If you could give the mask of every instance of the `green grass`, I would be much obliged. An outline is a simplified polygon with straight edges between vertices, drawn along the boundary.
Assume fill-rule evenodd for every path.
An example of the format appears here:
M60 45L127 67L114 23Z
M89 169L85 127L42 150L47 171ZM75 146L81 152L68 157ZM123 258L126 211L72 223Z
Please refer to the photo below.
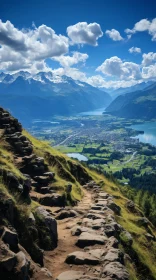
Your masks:
M65 146L56 146L55 148L59 151L66 154L67 153L74 153L72 152L82 153L83 147L85 145L80 144L76 144L78 145L75 145L75 147Z
M73 163L76 166L80 164L76 162L65 155L61 154L60 151L57 150L51 147L48 142L38 140L29 134L28 132L24 131L24 135L31 141L34 147L34 151L37 156L43 157L45 158L45 162L48 164L49 168L50 171L55 172L55 182L53 182L52 186L54 187L58 187L58 191L63 192L65 191L65 188L68 182L72 184L73 188L72 189L72 198L74 199L81 200L83 193L81 187L79 183L74 176L74 175L71 174L70 167L69 163Z

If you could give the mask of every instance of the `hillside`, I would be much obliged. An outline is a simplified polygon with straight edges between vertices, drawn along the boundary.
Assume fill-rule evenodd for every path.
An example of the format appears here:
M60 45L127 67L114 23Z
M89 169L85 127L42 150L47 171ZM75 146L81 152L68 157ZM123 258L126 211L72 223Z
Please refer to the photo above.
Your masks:
M27 280L31 279L42 280L50 279L65 280L84 280L116 279L129 280L156 279L155 257L156 253L156 244L155 239L156 229L143 215L138 206L124 197L120 190L120 186L113 182L63 155L45 143L34 138L23 130L20 123L6 111L0 108L0 228L0 271L3 280Z
M79 82L65 76L59 79L57 79L53 76L51 72L45 73L41 72L32 77L29 72L20 72L12 75L1 73L0 76L0 102L2 106L8 109L25 124L26 123L33 119L44 119L49 118L55 115L68 115L95 109L109 105L111 101L111 98L108 93L101 91L97 88L93 87L86 83Z
M136 118L145 119L149 120L153 118L156 118L156 110L155 112L156 104L156 85L155 83L150 86L142 90L137 91L118 96L106 109L106 112L108 112L112 114L120 117L131 118Z

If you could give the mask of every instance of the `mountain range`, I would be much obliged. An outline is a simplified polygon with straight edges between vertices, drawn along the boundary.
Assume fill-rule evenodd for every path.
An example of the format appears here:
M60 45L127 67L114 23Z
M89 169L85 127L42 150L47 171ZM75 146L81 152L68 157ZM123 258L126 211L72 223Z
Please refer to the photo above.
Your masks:
M0 73L0 104L11 112L17 117L24 123L25 123L32 119L44 119L49 118L54 115L72 115L81 112L95 109L108 106L111 102L111 98L109 94L94 87L86 83L76 81L66 76L59 77L54 76L51 72L41 72L33 76L32 77L29 72L22 71L11 75L10 74Z
M135 85L133 86L123 88L121 87L117 89L114 90L113 88L108 88L110 89L103 88L103 90L109 93L112 98L113 99L114 99L120 95L127 93L129 93L140 90L143 90L153 84L153 81L146 81L148 82L143 82Z
M106 112L120 117L131 118L138 119L136 118L151 120L149 119L156 118L156 83L152 83L152 84L148 86L142 90L138 90L131 92L126 93L119 96L114 100L112 102L106 109Z

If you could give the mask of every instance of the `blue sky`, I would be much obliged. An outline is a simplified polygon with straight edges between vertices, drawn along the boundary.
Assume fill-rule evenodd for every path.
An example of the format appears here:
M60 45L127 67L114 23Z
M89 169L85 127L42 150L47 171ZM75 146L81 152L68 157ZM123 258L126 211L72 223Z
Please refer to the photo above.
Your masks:
M59 0L55 1L47 0L26 0L1 0L0 15L1 22L0 27L0 71L13 72L21 70L26 70L34 73L38 71L48 71L50 67L55 75L67 75L73 78L88 82L95 86L104 87L112 87L127 86L135 84L139 82L156 79L156 19L156 0L150 0L83 0L78 1L74 0ZM56 38L44 37L47 31L51 36ZM55 37L51 30L55 31ZM64 37L59 36L61 33ZM39 52L38 56L35 52Z

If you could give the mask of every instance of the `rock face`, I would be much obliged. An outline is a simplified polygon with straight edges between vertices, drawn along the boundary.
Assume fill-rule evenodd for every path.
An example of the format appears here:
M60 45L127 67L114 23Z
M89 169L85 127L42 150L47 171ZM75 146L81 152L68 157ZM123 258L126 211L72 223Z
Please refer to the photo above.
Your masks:
M55 219L42 207L38 207L36 210L37 218L38 216L41 226L43 226L44 227L46 232L49 237L51 242L50 241L49 248L46 249L51 249L56 247L57 245L58 238L57 227L57 223ZM44 245L44 240L45 236L43 236L42 245L43 247Z
M0 266L1 278L4 280L12 279L23 280L29 280L30 278L30 262L27 258L25 254L21 251L20 251L16 254L11 251L8 247L9 246L5 245L0 239Z
M34 191L41 192L42 187L46 187L46 193L52 194L49 184L53 182L55 177L55 173L50 171L47 164L45 162L44 158L36 156L33 152L33 146L30 140L23 134L22 127L18 120L11 116L11 114L0 107L0 134L8 145L8 149L12 151L13 155L13 162L23 174L23 176L17 175L0 166L0 177L13 195L15 191L23 203L29 205L31 202L30 192L33 186ZM35 261L41 265L43 265L43 249L51 249L57 247L57 225L56 220L47 212L41 211L42 220L37 219L37 222L32 212L27 221L24 222L28 223L25 225L20 221L19 212L13 199L6 195L0 193L0 226L4 224L4 221L7 221L9 226L2 229L0 229L1 240L8 244L10 250L16 253L19 251L19 241L25 247L33 259ZM63 197L55 193L52 198L53 205L64 205L65 203ZM26 279L24 270L27 265L25 259L25 265L18 270L23 270L23 274L17 274L22 276L17 276L22 279ZM24 263L24 257L21 252L18 256L18 260L21 259L20 263ZM47 235L44 237L44 230ZM16 257L16 263L17 261L17 255Z

